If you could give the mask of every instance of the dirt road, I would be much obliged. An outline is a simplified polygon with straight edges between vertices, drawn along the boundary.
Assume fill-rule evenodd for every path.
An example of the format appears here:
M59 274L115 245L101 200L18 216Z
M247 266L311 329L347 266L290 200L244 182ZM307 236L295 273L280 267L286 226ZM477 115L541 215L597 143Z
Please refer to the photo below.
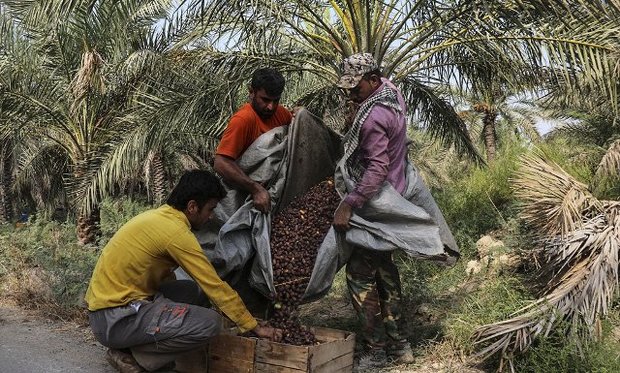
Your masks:
M88 333L88 329L72 323L50 322L12 306L2 305L0 309L0 373L100 373L112 373L116 371L107 365L104 356L105 348L95 342Z
M108 365L104 358L105 348L95 341L87 327L68 322L55 322L43 319L35 313L25 311L9 304L2 303L0 298L0 373L115 373L116 371ZM423 358L417 363L407 366L396 366L383 369L365 371L364 373L432 373L438 372L445 373L484 373L483 371L465 366L443 355L441 361L434 359L425 362ZM343 306L339 303L330 307L324 304L320 309L324 311L330 309L324 317L334 317ZM309 306L306 312L321 313Z

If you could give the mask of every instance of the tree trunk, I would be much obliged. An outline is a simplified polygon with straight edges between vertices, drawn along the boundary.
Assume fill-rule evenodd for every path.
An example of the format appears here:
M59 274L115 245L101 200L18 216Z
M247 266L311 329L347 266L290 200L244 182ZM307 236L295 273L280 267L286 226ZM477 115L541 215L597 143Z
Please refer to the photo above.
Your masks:
M160 152L152 152L149 157L151 159L150 164L148 168L149 175L148 175L151 182L150 189L154 205L160 205L166 199L167 195L167 185L163 160Z
M78 217L77 232L78 243L81 245L91 244L95 243L97 239L101 234L100 227L100 212L99 207L95 207L92 211L88 216L83 215L83 214Z
M488 111L485 115L483 119L483 133L485 145L487 156L487 162L491 163L495 160L496 154L496 147L497 139L495 127L495 120L497 116L497 113L493 111Z
M6 223L10 222L13 216L12 184L13 149L10 143L9 144L5 144L4 149L0 155L1 166L0 181L0 223Z
M77 223L77 236L78 244L83 245L96 243L97 238L101 235L100 226L100 212L98 202L92 202L96 205L92 207L90 214L85 214L82 206L83 196L78 196L74 201L74 205L73 207L78 214ZM82 179L84 177L87 167L85 166L86 162L79 161L75 163L73 172L76 184L84 182Z
M473 107L476 112L483 114L483 133L485 148L487 155L487 162L492 163L496 156L496 149L497 139L495 126L496 124L497 112L489 103L481 102L474 105Z

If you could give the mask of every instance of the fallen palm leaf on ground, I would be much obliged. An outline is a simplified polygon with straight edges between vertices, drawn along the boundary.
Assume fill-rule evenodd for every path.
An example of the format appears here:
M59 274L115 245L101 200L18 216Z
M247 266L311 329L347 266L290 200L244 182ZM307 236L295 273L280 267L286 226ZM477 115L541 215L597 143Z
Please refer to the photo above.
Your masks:
M583 217L588 215L592 216L602 212L602 204L589 191L586 185L576 180L555 163L544 159L539 155L530 155L522 158L522 167L515 175L513 189L516 197L522 202L521 217L542 236L553 237L560 234L564 235L580 227L583 222Z
M479 327L474 334L474 342L481 348L477 355L485 359L500 353L500 371L508 361L510 368L514 372L513 357L526 351L537 337L546 337L558 326L566 324L569 335L580 341L587 341L598 336L600 316L607 314L618 283L618 250L620 246L620 225L619 204L615 202L599 201L590 194L584 184L579 183L555 164L547 162L539 156L529 156L524 159L522 168L515 182L515 192L523 202L523 219L544 234L544 244L541 252L543 259L541 274L550 279L544 289L541 298L516 312L511 319Z

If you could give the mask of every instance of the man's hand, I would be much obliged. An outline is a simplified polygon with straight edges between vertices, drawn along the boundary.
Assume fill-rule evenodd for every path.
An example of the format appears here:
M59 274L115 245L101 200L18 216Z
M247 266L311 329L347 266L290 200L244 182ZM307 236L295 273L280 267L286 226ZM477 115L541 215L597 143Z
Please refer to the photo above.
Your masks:
M255 334L260 338L268 339L272 341L277 342L281 341L282 337L282 330L274 327L266 326L265 324L261 325L259 324L251 331Z
M338 207L334 215L334 219L333 224L334 229L339 232L345 232L350 229L350 219L352 215L352 208L346 201L342 201Z
M290 111L293 119L294 119L297 114L303 109L305 109L305 107L301 106L296 106Z
M271 208L270 196L266 189L260 184L256 183L253 191L252 192L253 203L255 208L263 213L269 212Z
M239 166L234 159L223 155L215 155L214 165L215 171L224 178L227 182L244 191L252 195L253 202L256 209L264 213L269 212L271 207L270 195L260 183L249 178Z

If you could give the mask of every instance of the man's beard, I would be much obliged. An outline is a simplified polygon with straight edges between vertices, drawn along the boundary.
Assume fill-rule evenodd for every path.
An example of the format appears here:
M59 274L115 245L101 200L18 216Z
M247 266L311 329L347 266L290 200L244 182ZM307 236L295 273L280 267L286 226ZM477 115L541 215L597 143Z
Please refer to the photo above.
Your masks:
M276 111L275 110L271 111L261 110L258 108L256 106L253 102L252 105L253 109L261 119L270 119L274 115Z

